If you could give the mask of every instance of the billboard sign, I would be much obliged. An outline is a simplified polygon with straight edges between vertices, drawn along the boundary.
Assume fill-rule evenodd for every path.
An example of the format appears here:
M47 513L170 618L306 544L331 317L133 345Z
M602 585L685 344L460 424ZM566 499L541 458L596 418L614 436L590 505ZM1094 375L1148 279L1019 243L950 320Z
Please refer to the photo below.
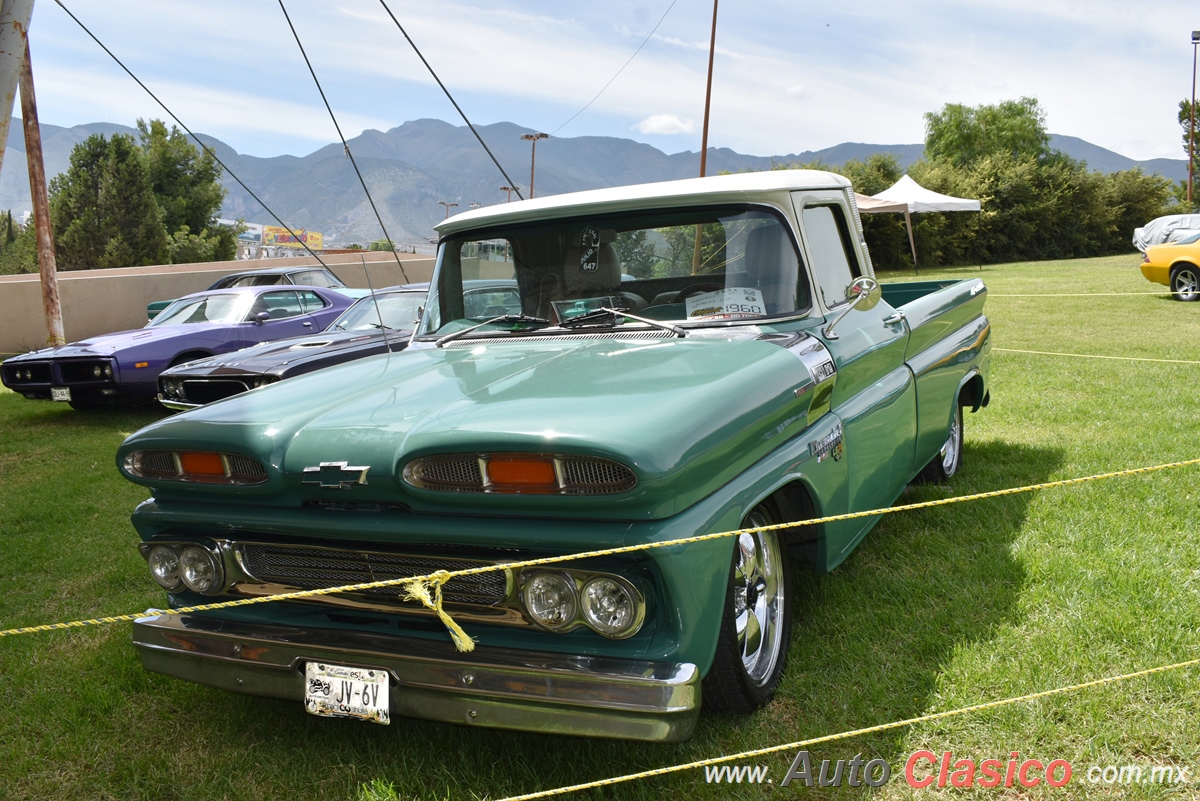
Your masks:
M308 231L304 229L293 229L294 233L289 233L288 229L278 226L263 225L262 230L262 244L268 246L278 246L296 248L308 247L315 250L323 248L323 236L321 232Z

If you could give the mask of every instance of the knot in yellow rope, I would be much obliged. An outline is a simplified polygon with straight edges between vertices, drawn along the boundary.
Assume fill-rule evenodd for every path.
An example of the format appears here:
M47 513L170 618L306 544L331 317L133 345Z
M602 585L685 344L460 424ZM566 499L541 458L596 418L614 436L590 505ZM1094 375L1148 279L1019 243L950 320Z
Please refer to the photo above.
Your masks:
M427 608L435 612L448 630L458 651L469 652L475 648L475 642L443 608L443 585L452 577L448 571L440 570L425 579L415 579L404 583L405 599L418 601Z

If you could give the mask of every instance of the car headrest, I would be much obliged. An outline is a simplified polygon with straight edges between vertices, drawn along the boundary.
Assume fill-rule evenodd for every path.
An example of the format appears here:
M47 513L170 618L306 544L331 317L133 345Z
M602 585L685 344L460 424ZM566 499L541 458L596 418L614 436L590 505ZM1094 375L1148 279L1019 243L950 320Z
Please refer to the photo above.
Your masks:
M573 234L565 251L563 271L563 279L568 297L579 297L589 292L619 289L621 282L621 266L618 254L612 243L616 237L615 231L611 229L600 230L588 228L577 234Z

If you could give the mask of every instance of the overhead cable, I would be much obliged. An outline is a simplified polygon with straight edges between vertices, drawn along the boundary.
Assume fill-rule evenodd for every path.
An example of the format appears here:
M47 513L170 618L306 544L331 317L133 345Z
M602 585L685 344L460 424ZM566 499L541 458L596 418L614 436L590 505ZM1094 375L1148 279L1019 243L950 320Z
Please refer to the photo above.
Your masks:
M202 142L192 130L187 126L94 34L64 4L61 0L55 0L58 6L98 45L171 117L174 122L178 125L208 154L282 227L314 258L324 267L329 267L321 258L300 236L266 205L219 157L214 150Z
M344 151L354 169L374 214L406 283L411 283L384 223L343 133L318 79L285 6L283 0L278 0L281 9L329 114L343 146ZM370 281L368 275L368 283L370 289Z
M517 194L519 199L524 199L519 189L506 172L474 126L467 117L436 73L412 40L386 3L386 0L380 0L383 7L447 97L503 176L507 185Z
M678 0L673 0L654 27L635 51L613 76L588 103L557 128L549 133L553 135L565 127L594 103L607 89L641 51L654 35Z

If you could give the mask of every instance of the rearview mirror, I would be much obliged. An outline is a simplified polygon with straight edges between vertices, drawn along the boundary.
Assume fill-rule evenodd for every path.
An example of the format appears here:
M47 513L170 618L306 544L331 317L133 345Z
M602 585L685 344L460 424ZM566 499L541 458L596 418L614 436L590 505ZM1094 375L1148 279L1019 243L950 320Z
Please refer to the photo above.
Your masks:
M872 309L878 304L882 297L882 287L875 279L863 276L854 280L847 290L846 300L848 305L822 332L827 339L833 340L840 338L832 329L853 309L867 311Z
M270 317L270 313L266 311L262 311L255 314L254 319L256 325L263 325Z

